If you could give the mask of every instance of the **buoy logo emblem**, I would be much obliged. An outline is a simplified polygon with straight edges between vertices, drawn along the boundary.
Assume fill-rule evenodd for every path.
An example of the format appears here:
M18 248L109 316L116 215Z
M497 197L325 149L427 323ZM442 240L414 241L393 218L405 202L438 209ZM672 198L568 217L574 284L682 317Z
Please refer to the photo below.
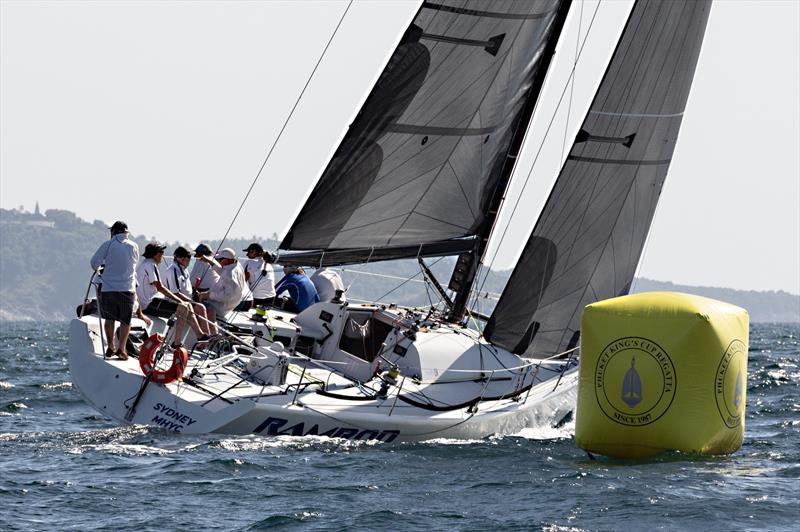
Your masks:
M743 394L741 367L740 365L737 365L738 368L736 381L736 385L734 397L734 405L737 410L739 409L742 402Z
M715 394L718 410L723 421L728 428L737 428L741 424L745 406L745 380L746 370L745 366L747 348L743 342L737 339L731 342L721 358L716 374L714 385Z
M635 355L631 357L631 366L625 375L622 387L622 401L632 408L642 401L642 389L641 380L635 366Z
M619 424L630 426L643 426L655 422L668 410L674 398L677 382L677 378L673 362L665 350L651 340L639 337L624 337L616 340L607 345L599 356L595 370L595 393L598 404L605 415Z

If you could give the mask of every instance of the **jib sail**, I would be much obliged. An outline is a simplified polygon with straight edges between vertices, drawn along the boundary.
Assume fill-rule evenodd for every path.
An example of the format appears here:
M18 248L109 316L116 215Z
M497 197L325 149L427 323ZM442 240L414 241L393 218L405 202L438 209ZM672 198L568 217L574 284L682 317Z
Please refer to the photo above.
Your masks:
M494 344L526 356L558 354L578 345L581 308L592 302L628 293L673 153L710 10L710 1L638 0L634 6L612 58L585 119L540 216L505 289L485 329L485 337Z

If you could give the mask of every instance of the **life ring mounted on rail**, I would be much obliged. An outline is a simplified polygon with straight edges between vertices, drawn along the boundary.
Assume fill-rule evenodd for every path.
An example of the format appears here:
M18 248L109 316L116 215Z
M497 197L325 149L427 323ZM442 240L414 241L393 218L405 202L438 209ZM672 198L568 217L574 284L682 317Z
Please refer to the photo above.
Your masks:
M140 350L139 361L140 367L144 375L150 375L152 381L161 384L168 384L182 378L185 369L188 362L188 354L185 348L181 347L174 349L172 363L168 369L163 370L155 367L155 355L165 340L164 336L156 333L150 336L143 344Z

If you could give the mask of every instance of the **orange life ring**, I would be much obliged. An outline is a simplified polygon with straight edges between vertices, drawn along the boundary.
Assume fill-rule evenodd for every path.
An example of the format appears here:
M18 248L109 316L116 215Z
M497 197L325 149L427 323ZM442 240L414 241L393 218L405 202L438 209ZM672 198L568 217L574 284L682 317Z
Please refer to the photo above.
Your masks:
M157 369L154 362L155 354L164 341L165 337L157 333L150 336L143 344L140 350L139 358L140 368L145 375L151 375L151 381L161 384L167 384L172 382L181 378L188 362L188 354L185 348L181 347L174 350L171 367L165 370Z

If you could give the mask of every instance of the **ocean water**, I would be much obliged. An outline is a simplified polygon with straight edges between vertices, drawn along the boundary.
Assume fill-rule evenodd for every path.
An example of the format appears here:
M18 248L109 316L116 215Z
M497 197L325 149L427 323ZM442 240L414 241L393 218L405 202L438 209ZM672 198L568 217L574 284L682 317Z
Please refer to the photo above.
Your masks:
M321 438L186 436L143 427L118 427L85 404L70 383L67 358L68 323L4 323L0 323L0 530L251 530L274 529L375 530L380 529L425 530L798 530L800 506L800 325L754 325L751 331L746 435L742 449L730 456L704 457L674 453L643 461L592 460L573 444L573 426L531 428L520 434L474 441L437 441L403 444L354 443Z

